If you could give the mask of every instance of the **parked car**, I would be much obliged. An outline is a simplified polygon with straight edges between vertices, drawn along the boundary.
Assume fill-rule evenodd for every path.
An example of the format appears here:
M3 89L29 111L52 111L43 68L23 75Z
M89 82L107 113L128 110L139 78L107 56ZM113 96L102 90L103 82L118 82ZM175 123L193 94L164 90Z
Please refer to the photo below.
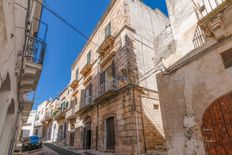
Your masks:
M22 151L30 150L33 149L42 148L42 141L40 137L38 136L32 136L24 138L23 137L22 144Z

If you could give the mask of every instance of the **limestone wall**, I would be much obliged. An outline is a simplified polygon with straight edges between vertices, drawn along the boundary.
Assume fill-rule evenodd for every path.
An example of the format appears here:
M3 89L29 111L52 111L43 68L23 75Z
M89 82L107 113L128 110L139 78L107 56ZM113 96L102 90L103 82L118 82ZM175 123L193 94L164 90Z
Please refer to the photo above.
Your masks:
M138 81L139 81L145 77L144 74L155 67L154 60L158 55L158 53L155 48L154 43L157 41L155 40L166 28L170 24L168 18L158 10L154 10L140 2L141 1L134 1L130 0L129 2L128 0L129 6L129 11L130 15L129 24L135 31L135 32L131 37L133 41L133 51L136 59L135 64L138 71ZM149 89L156 90L157 90L157 86L156 81L154 81L155 76L154 74L149 77L146 78L138 84ZM168 51L163 51L166 52Z
M180 64L197 54L203 51L205 53L198 58L188 63L167 75L160 74L158 77L158 83L160 100L165 134L167 139L168 149L170 155L177 154L205 154L203 143L203 139L201 133L202 117L205 110L211 103L220 97L228 93L232 90L232 84L231 80L232 70L231 68L225 69L222 59L220 54L225 51L231 48L231 38L226 39L228 40L213 45L209 48L202 47L191 52L192 54L185 57L179 62L176 64ZM193 131L194 132L189 135L189 131ZM186 138L190 136L190 141Z
M7 155L13 149L15 140L16 130L18 118L18 107L17 80L16 67L17 61L17 57L19 52L23 47L24 35L24 31L21 29L17 29L16 26L24 26L25 16L25 10L15 5L14 0L0 0L0 48L1 46L0 55L0 102L1 100L0 107L1 108L0 115L0 155ZM22 5L26 4L25 1L21 3Z
M196 29L197 22L197 18L196 14L194 10L194 4L192 0L166 0L167 5L172 29L173 31L174 38L176 42L177 49L175 57L173 57L174 61L182 57L189 52L194 48L192 40L193 40L193 36Z

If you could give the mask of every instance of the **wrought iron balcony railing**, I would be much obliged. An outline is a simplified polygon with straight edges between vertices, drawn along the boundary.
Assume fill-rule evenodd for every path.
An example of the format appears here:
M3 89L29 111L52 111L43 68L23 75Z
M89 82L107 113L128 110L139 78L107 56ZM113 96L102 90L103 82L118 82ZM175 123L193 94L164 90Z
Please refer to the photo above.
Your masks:
M221 6L219 5L223 5L221 4L227 1L230 1L228 0L194 0L193 3L194 1L195 8L197 15L197 16L199 20L203 18L215 10L217 8Z
M88 95L89 96L84 97L84 99L80 102L81 104L80 105L80 109L87 107L91 105L93 100L93 97Z
M110 94L118 90L118 84L117 80L113 79L111 80L104 80L106 81L102 83L97 89L96 95L95 98L96 99L104 95L104 94L108 94L108 93Z
M205 33L203 32L199 26L197 26L197 27L194 34L193 39L194 48L196 48L201 46L205 43L206 39Z
M195 48L202 46L206 41L208 38L209 37L215 37L216 39L220 39L222 35L218 35L216 32L216 35L212 35L217 28L220 23L215 24L217 17L231 2L231 0L193 0L194 6L195 6L194 9L195 10L198 21L198 22L193 38L193 43ZM214 19L214 23L213 21Z
M30 35L27 35L26 43L25 54L24 56L26 60L34 63L42 65L43 64L44 56L45 56L46 44L44 41L38 38L34 37Z

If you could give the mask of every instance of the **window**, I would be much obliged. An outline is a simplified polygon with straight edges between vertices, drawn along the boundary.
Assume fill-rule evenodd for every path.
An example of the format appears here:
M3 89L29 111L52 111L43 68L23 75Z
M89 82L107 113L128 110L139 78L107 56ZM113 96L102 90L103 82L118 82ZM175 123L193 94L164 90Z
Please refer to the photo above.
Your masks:
M86 88L85 92L85 96L87 101L87 105L89 103L91 103L92 99L91 101L92 97L91 99L92 95L92 84L91 84Z
M231 49L227 51L226 51L221 54L222 56L222 57L224 64L225 69L232 67L232 49Z
M68 108L69 104L68 100L65 105L65 108Z
M111 22L106 26L105 31L105 38L109 37L111 34Z
M107 81L113 81L115 78L115 63L113 62L111 66L106 69L105 71L100 74L100 84L101 84Z
M75 77L77 81L78 79L79 73L79 69L77 69L76 72L76 77Z
M91 62L91 51L89 51L87 55L87 64L90 64Z

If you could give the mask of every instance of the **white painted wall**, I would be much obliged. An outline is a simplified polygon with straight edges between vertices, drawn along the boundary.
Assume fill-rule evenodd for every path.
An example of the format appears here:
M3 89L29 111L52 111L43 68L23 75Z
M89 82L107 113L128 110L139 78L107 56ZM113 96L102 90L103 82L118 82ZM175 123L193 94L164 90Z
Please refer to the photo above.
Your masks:
M14 145L15 137L17 132L16 128L18 124L17 122L19 117L18 112L18 106L17 83L16 68L16 64L18 60L17 55L23 47L24 37L24 30L16 28L16 26L20 26L24 27L25 15L25 10L21 8L15 4L15 0L0 0L0 49L1 47L0 54L0 102L0 146L0 155L8 155L12 150ZM9 113L9 108L12 102L13 104L13 113ZM20 4L24 6L26 5L27 1L20 1ZM10 86L7 88L6 90L6 86Z
M35 122L36 114L36 110L32 110L30 113L29 117L27 121L22 128L23 133L23 137L26 137L34 135L34 130Z

